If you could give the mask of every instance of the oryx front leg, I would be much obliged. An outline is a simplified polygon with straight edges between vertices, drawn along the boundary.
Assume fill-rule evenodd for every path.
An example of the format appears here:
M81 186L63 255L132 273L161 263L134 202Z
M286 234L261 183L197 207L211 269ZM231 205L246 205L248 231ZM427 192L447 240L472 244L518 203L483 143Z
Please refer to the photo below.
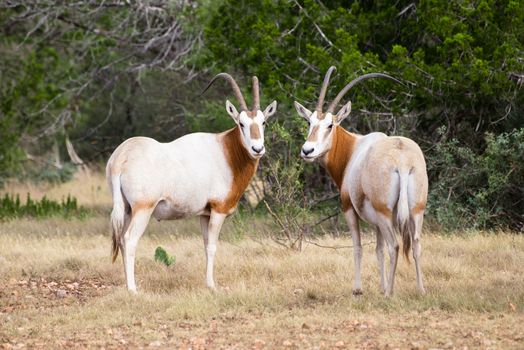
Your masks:
M145 230L149 221L151 215L154 208L148 209L140 209L133 213L122 240L121 245L122 254L126 279L126 284L129 291L136 293L137 289L135 281L134 264L135 266L135 255L138 242Z
M217 243L220 231L223 223L227 215L215 212L212 212L209 217L205 216L201 216L200 220L204 241L206 257L206 286L212 290L216 290L213 273L214 263L214 258L216 253L217 247ZM207 230L206 227L206 221L207 223Z
M384 246L384 238L378 226L377 225L376 232L376 253L379 270L380 276L380 285L382 293L386 293L386 288L387 290L386 283L385 275L384 258L384 254L383 250Z
M350 231L352 236L354 256L354 260L355 276L353 294L356 295L362 295L361 273L361 269L362 249L360 232L359 227L359 220L354 209L350 208L344 213Z

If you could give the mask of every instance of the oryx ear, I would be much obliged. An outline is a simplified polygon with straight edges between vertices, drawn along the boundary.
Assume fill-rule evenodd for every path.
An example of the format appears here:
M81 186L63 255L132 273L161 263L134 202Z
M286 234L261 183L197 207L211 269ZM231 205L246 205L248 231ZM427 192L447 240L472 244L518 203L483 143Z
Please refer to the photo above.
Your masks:
M271 103L271 104L267 106L263 113L263 114L265 118L266 119L272 115L276 112L277 102L276 100Z
M238 123L239 119L239 114L237 110L233 104L228 100L226 100L226 110L229 115Z
M294 105L298 114L305 119L309 121L312 112L306 108L296 101L295 100Z
M350 114L351 110L351 102L349 102L341 108L334 119L336 120L336 124L338 124L340 123Z

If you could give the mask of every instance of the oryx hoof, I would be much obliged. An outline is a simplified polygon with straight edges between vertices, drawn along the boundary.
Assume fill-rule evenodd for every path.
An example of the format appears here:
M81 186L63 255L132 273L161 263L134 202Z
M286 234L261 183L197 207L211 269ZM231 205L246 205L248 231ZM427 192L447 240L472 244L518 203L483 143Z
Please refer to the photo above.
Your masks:
M354 288L352 293L354 296L358 296L363 295L362 289L360 288L356 288L355 290Z

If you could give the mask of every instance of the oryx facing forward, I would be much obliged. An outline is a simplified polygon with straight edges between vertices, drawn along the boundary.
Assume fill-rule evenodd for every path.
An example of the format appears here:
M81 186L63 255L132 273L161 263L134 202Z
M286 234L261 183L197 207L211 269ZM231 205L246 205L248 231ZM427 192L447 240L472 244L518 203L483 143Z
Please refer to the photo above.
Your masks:
M351 101L346 104L334 115L334 110L347 91L357 83L365 79L380 77L394 79L384 74L377 73L367 74L353 80L339 93L324 113L322 109L330 77L335 67L331 67L325 76L315 112L311 112L299 103L295 102L296 111L309 122L308 137L301 150L302 159L310 162L318 159L327 170L339 189L342 208L352 235L354 248L355 277L353 294L357 295L362 293L361 277L361 241L359 227L359 217L376 226L376 252L380 271L382 291L388 296L392 294L399 247L396 238L396 231L402 234L404 254L408 257L410 245L412 244L418 287L421 293L425 293L420 262L421 250L420 238L427 198L428 182L424 157L422 151L414 141L403 137L389 137L382 133L375 132L365 135L352 134L339 125L351 112ZM389 277L385 279L383 247L386 242L390 259Z
M159 220L171 220L195 215L200 217L200 225L204 240L206 259L206 283L209 288L214 289L213 266L218 238L224 219L234 211L241 196L248 185L257 168L259 159L265 153L264 142L264 129L267 118L276 112L276 101L272 102L264 111L260 111L258 78L253 77L253 109L249 110L236 82L229 74L221 73L212 79L204 91L205 92L218 77L225 78L230 84L240 105L240 114L230 102L226 100L226 109L237 125L232 129L218 134L208 133L195 133L186 135L169 143L160 143L153 139L144 137L133 137L122 143L111 156L107 165L106 174L113 198L113 209L111 214L113 263L120 249L122 253L127 287L131 291L136 292L134 271L135 253L138 242L152 216Z

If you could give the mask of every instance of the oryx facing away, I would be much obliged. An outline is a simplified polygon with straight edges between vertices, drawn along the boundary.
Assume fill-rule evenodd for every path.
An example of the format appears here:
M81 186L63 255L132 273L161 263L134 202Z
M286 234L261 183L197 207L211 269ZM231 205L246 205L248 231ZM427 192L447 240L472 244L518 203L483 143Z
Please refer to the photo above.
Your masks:
M205 92L217 78L225 78L232 87L240 106L240 112L227 100L226 109L237 125L233 128L221 133L192 133L179 138L169 143L161 143L146 137L133 137L123 142L113 153L107 163L106 174L113 198L113 209L111 214L113 263L120 249L122 253L127 287L129 291L137 292L134 273L135 253L138 242L152 216L159 220L170 220L199 215L204 242L206 258L206 285L214 290L213 266L218 238L224 219L234 211L240 198L256 171L260 157L265 153L264 142L264 129L267 118L276 112L276 101L273 101L262 113L260 106L258 78L253 77L253 108L249 110L238 86L234 79L227 73L220 73L211 80L204 91Z
M362 293L361 275L361 264L362 250L359 226L359 217L376 226L376 252L380 273L382 291L388 296L392 294L399 247L396 237L396 231L402 235L404 253L407 259L412 244L418 287L421 293L425 293L420 259L421 253L420 241L424 214L427 199L428 181L424 156L418 145L413 141L404 137L389 137L382 133L375 132L365 135L350 133L339 125L351 112L351 102L346 103L335 115L334 111L343 96L357 83L366 79L380 77L396 80L388 75L377 73L366 74L355 79L344 87L329 106L325 113L322 109L330 77L336 67L331 67L325 76L315 111L311 111L295 101L295 107L299 115L306 119L309 124L308 137L301 150L301 157L308 162L318 160L327 170L339 189L342 208L351 233L354 247L355 276L353 293L357 295ZM387 281L385 276L383 248L386 243L390 259L390 267Z

